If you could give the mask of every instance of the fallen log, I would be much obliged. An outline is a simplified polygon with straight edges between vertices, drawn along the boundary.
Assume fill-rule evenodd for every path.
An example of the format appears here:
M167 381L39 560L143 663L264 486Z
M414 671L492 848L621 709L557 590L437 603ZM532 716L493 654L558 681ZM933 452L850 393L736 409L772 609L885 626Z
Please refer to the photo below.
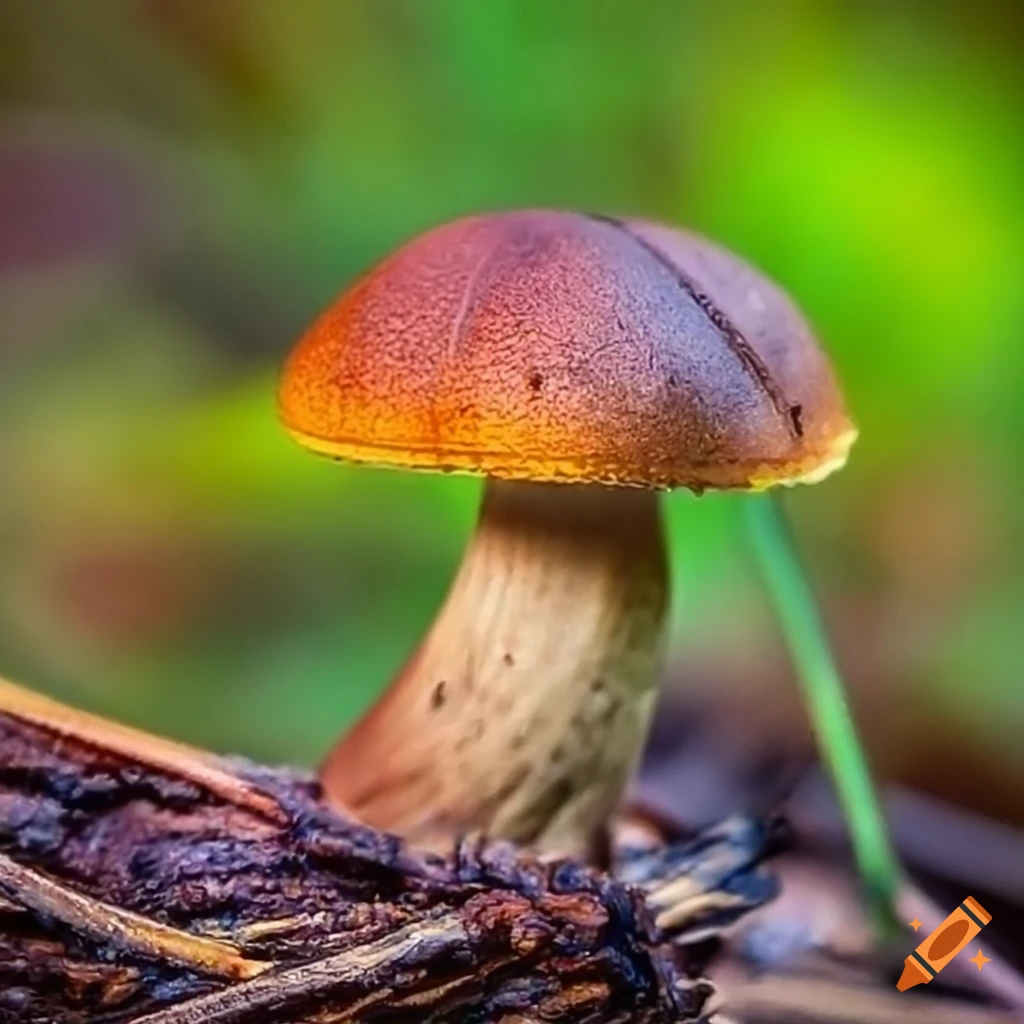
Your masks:
M703 977L705 937L774 894L774 881L761 866L768 836L764 827L740 818L685 843L620 850L616 870L606 875L573 861L538 858L507 844L466 837L446 855L417 851L330 808L312 776L185 748L74 711L0 680L0 1023L7 1024L330 1024L375 1022L661 1024L701 1021L713 986Z

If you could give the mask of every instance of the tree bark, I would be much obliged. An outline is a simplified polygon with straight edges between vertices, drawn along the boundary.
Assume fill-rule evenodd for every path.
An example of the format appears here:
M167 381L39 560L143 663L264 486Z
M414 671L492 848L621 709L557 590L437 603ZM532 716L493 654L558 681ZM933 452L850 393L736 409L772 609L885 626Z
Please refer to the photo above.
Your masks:
M195 752L69 711L0 683L0 1023L5 1024L322 1024L394 1022L653 1024L699 1021L711 990L695 957L674 941L692 924L703 934L771 895L773 883L758 867L764 836L751 824L682 846L635 852L621 881L571 861L540 860L509 846L468 838L445 856L415 851L396 838L358 824L327 806L315 781L303 773Z

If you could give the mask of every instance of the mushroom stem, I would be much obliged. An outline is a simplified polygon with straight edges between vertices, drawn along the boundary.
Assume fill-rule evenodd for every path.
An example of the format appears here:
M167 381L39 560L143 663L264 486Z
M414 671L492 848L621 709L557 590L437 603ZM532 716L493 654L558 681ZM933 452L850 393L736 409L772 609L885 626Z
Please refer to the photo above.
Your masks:
M457 833L476 830L555 853L587 856L620 798L641 751L653 709L663 657L668 571L657 492L589 485L488 481L475 534L444 606L421 645L380 700L330 754L321 774L328 796L376 827L394 831L423 846L443 846Z

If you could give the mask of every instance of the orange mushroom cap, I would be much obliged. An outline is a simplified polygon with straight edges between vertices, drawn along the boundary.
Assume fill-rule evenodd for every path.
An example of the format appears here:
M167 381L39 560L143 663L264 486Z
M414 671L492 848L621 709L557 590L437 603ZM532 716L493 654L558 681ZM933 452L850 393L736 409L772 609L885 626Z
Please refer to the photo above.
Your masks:
M360 278L312 326L288 358L279 392L282 423L300 443L327 456L396 467L466 472L516 480L587 482L632 486L752 489L819 478L843 464L856 433L825 355L798 311L779 288L738 258L694 234L654 224L551 211L521 211L470 217L438 227L404 245Z

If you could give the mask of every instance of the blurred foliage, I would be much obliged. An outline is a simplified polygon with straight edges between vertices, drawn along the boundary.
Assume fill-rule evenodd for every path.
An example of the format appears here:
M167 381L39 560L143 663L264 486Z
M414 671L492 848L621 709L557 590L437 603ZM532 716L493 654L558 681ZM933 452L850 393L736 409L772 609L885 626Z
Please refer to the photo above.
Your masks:
M478 483L333 466L298 451L276 428L275 371L293 339L351 277L414 232L470 210L541 204L641 214L694 226L745 254L790 288L832 349L862 433L849 468L829 484L787 499L836 627L863 631L845 666L854 681L872 675L857 698L876 742L909 743L922 720L952 722L964 748L997 751L1002 770L1023 773L1020 621L1024 618L1023 420L1024 350L1024 19L1018 6L979 0L975 4L587 2L539 0L217 0L0 1L0 669L69 699L205 744L310 763L405 657L442 596L473 518ZM679 586L674 619L685 687L687 661L776 643L737 529L736 498L675 496L667 503Z

